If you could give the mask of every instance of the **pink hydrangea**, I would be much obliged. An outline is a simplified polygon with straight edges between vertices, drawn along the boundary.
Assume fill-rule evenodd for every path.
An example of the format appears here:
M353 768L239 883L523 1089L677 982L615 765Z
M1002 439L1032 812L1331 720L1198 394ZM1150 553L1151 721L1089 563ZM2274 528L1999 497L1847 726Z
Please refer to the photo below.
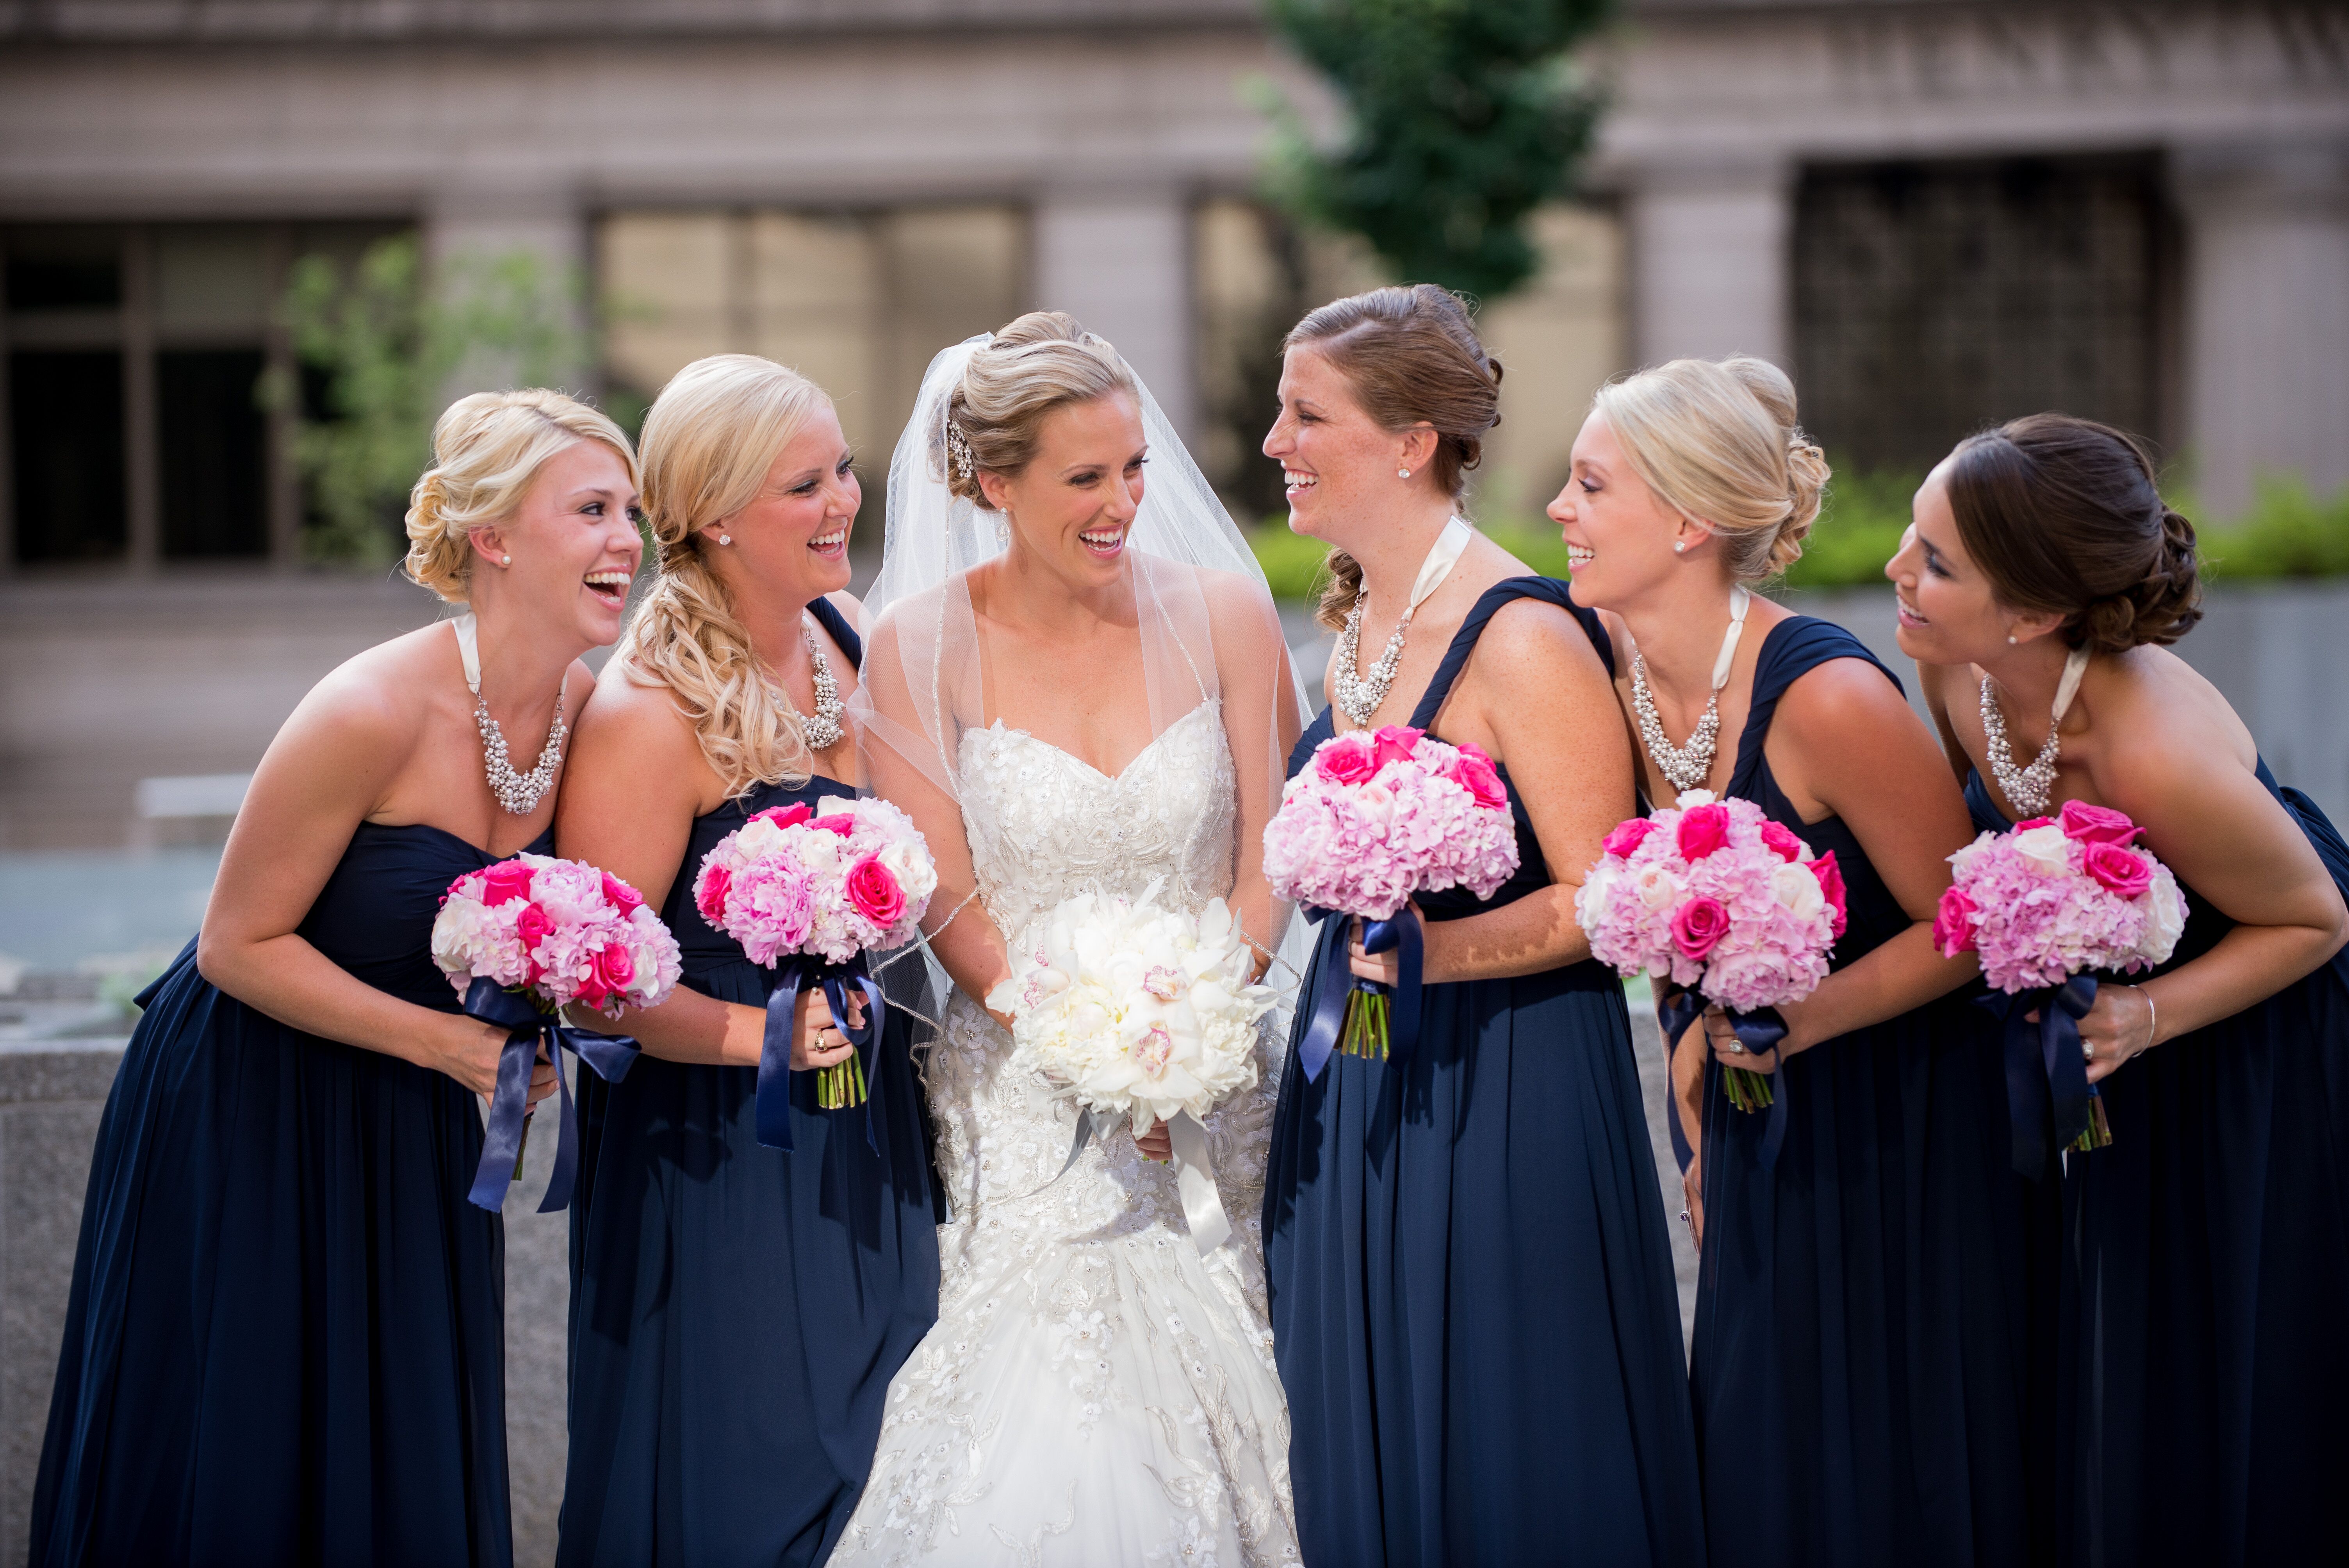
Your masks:
M1350 733L1322 743L1311 762L1287 783L1279 808L1264 830L1265 870L1277 895L1309 906L1381 920L1392 916L1413 894L1464 886L1487 898L1516 872L1519 861L1514 821L1496 768L1480 749L1451 746L1409 727L1390 726L1371 734Z
M827 796L812 810L803 802L756 813L705 856L695 883L696 905L713 927L740 943L750 961L771 967L786 955L810 954L833 965L847 963L860 952L888 950L914 939L936 884L936 866L921 834L904 812L883 799Z
M1954 881L1941 899L1935 923L1935 944L1946 956L1978 950L1986 982L2009 994L2058 985L2074 974L2098 970L2135 973L2165 961L2173 951L2186 917L2186 903L2174 877L2154 855L2129 843L2141 830L2122 812L2069 801L2059 819L2035 819L2000 834L1983 833L1951 858Z
M460 996L481 976L511 990L527 990L550 1009L578 1004L615 1019L626 1008L653 1006L665 997L682 970L678 944L666 926L631 886L585 862L526 854L460 877L451 885L434 923L431 943L434 960Z
M1734 1011L1745 1012L1800 1000L1824 978L1844 922L1842 884L1831 857L1816 858L1799 839L1748 800L1717 801L1706 791L1691 791L1673 807L1626 822L1609 834L1603 857L1590 868L1575 904L1594 956L1623 974L1667 978Z

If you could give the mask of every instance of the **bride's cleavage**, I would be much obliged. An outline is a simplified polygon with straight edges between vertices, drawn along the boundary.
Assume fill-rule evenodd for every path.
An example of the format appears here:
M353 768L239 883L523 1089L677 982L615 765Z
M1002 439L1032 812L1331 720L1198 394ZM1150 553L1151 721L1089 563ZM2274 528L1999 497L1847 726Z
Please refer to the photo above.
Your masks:
M1023 727L1010 726L999 717L990 727L1000 738L1022 738L1048 750L1112 784L1121 783L1177 728L1199 714L1209 712L1215 707L1215 698L1206 698L1151 738L1113 774L1074 751L1046 739Z

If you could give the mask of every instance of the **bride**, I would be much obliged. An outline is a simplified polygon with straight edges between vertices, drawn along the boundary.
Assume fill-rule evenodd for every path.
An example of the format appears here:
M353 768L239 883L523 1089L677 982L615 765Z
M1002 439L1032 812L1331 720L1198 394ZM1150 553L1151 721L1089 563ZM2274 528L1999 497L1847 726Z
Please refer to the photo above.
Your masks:
M893 1381L869 1481L833 1563L1257 1564L1298 1561L1287 1460L1289 1433L1268 1330L1258 1217L1280 1037L1260 1032L1259 1081L1205 1119L1213 1184L1170 1164L1165 1127L1137 1140L1121 1119L1071 1158L1078 1112L1032 1072L1008 1070L1009 1019L981 1007L1050 909L1083 891L1156 897L1186 913L1225 897L1267 963L1286 922L1260 869L1260 841L1303 710L1268 592L1250 553L1150 397L1112 346L1063 314L1034 313L936 356L891 466L887 548L858 701L872 788L912 814L939 862L930 945L956 986L925 1073L953 1218L940 1232L941 1296L936 1325Z

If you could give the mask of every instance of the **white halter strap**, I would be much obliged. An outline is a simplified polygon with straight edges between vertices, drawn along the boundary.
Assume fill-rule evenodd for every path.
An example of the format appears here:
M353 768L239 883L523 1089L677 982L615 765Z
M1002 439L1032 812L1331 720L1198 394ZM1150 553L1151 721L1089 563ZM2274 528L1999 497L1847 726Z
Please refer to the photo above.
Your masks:
M451 623L460 655L465 678L470 691L478 697L481 687L481 675L476 617L469 612L455 618Z
M2067 656L2054 703L2051 730L2061 722L2075 696L2084 674L2091 656L2088 649L2083 647L2071 650Z

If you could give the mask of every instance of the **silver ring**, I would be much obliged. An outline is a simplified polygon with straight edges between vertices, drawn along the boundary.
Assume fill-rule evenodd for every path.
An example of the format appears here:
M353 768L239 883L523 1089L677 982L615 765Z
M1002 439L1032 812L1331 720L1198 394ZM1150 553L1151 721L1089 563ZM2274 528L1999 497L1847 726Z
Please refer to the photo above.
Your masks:
M2084 1061L2092 1063L2095 1058L2095 1049L2091 1043L2083 1040L2082 1046Z
M1732 1054L1745 1054L1746 1048L1740 1040L1733 1039L1725 1043L1725 1049Z

